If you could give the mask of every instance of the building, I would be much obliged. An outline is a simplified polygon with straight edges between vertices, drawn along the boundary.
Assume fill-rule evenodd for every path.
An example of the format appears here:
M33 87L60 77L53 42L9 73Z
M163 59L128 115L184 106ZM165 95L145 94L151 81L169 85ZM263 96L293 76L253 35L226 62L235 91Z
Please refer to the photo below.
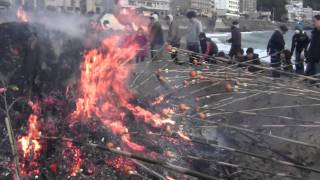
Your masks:
M240 6L240 12L244 14L252 14L257 12L257 0L240 0L239 4Z
M145 13L153 13L153 12L157 13L162 16L169 14L170 8L170 0L129 0L129 5L136 8L141 11Z
M171 0L171 5L170 3L172 15L173 14L185 14L189 11L192 10L196 12L197 12L198 15L203 16L212 17L215 13L216 10L215 5L215 0Z
M313 16L319 15L320 13L320 11L313 11Z
M223 16L233 18L239 18L240 16L240 7L239 0L215 0L215 6L217 13L218 16Z
M170 7L170 12L173 14L177 15L186 14L189 9L190 11L191 5L191 0L171 0Z
M286 5L286 9L288 13L288 21L291 22L302 21L300 20L308 21L312 21L313 15L313 9L309 7L304 8L303 5L303 0L290 0L288 4Z
M115 8L116 10L121 4L121 7L127 7L128 5L128 0L119 0L117 5L114 0L32 0L38 2L44 1L44 8L51 10L58 10L70 12L81 13L85 14L86 13L94 13L99 14L105 12L113 12Z
M83 13L88 12L87 9L87 2L83 0L46 0L45 2L45 6L47 9L54 10L62 11L77 12L81 12Z
M271 11L260 11L256 14L258 14L258 18L261 19L268 20L266 21L271 21L271 17L272 13Z
M0 10L4 9L8 9L11 5L12 4L8 1L4 0L0 0Z
M288 0L288 4L290 5L294 5L294 6L299 8L303 8L303 0Z
M191 0L190 7L190 9L196 11L199 15L203 16L212 17L215 10L215 4L214 0Z

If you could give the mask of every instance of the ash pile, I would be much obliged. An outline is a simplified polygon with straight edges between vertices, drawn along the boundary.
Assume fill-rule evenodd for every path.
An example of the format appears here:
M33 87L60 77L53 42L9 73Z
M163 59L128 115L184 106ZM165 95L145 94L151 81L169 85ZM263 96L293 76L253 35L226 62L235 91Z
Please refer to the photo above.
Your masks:
M317 159L320 146L318 135L320 130L318 118L319 94L318 89L303 81L303 77L284 76L277 80L271 79L266 71L252 73L233 64L227 64L219 60L214 64L194 64L176 65L169 58L169 53L160 59L137 64L133 63L137 47L131 43L118 49L118 42L124 42L119 35L102 40L100 48L87 49L81 39L73 38L58 31L48 31L43 25L26 23L7 23L0 25L1 39L0 47L1 61L1 116L7 123L1 123L1 146L0 157L1 179L11 179L18 174L23 179L236 179L317 179L320 169ZM181 59L188 59L188 52L178 49ZM8 128L8 121L12 128Z

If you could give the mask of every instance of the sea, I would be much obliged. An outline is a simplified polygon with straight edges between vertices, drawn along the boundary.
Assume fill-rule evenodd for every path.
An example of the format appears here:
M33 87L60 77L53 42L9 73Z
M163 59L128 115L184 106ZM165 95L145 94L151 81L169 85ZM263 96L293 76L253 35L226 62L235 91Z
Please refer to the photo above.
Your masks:
M254 48L255 52L256 53L260 56L262 61L268 63L270 62L270 57L267 56L267 46L268 42L274 31L255 31L251 32L242 32L242 47L246 53L246 49L250 47ZM230 44L226 42L231 36L231 33L222 33L216 32L218 33L208 33L207 36L213 40L217 45L219 49L219 51L223 51L226 53L228 53L230 49ZM286 47L284 48L291 50L292 38L295 32L296 31L290 30L284 35L286 43ZM311 33L312 32L307 32L310 38Z

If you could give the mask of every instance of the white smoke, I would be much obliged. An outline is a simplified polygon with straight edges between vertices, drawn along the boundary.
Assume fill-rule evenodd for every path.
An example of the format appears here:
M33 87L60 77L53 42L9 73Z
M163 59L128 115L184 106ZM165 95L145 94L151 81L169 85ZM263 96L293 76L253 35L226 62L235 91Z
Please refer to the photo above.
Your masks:
M59 31L64 33L71 37L74 37L79 38L84 37L86 30L86 28L88 25L89 18L80 14L68 14L57 12L41 12L37 14L35 14L30 18L30 22L33 23L37 23L42 24L49 30Z

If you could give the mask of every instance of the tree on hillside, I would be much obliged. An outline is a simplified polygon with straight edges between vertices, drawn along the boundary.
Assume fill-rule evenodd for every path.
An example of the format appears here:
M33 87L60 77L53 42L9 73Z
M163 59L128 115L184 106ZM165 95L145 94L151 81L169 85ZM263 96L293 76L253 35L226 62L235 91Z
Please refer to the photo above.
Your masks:
M309 6L310 7L314 9L315 10L320 10L320 1L318 0L304 0L304 6L307 7Z
M258 0L257 3L257 7L260 12L260 10L265 11L270 11L275 14L274 15L276 21L281 21L285 18L283 18L287 13L285 6L287 3L287 1L285 0Z

